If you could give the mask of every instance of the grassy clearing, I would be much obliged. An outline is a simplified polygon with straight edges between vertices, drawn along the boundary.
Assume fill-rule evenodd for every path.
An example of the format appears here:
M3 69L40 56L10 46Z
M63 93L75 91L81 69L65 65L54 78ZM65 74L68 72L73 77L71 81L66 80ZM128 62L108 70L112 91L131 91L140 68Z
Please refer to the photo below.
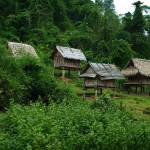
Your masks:
M115 91L115 96L114 100L115 104L119 107L121 107L125 109L131 113L135 119L150 119L150 114L149 110L147 113L147 109L150 108L150 96L146 95L140 95L132 93L128 94L126 93L128 92L121 92L117 91L116 93ZM82 87L83 83L83 81L84 80L80 79L75 81L73 80L68 80L66 85L74 92L82 97L82 96L84 93L84 91ZM87 99L93 99L94 101L94 89L88 89L87 91L86 89ZM113 91L109 89L105 89L104 91L103 89L103 93L111 94L112 96L113 92Z
M122 107L126 109L127 111L131 112L134 117L140 119L140 118L145 119L150 119L150 114L147 110L149 107L150 109L150 96L145 96L133 94L128 94L124 92L119 92L116 94L120 97L116 99L115 100L115 104L119 106L122 105Z

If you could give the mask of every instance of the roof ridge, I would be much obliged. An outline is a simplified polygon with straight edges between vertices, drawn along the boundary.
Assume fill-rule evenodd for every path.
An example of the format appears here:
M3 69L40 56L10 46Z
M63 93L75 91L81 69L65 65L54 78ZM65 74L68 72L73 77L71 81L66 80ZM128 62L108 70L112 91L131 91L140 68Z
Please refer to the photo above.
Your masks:
M97 74L97 73L93 65L91 64L94 62L89 62L90 65L96 74ZM96 64L96 63L95 62L95 64Z
M63 53L62 48L61 50L61 46L58 46L61 52Z
M70 50L73 54L73 52L71 48L70 46Z

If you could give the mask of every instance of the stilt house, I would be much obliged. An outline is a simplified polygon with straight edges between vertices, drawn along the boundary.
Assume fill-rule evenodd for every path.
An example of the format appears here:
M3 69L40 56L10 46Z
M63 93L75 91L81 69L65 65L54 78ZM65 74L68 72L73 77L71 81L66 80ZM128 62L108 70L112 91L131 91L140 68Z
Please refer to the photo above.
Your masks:
M19 57L25 54L28 54L33 56L37 58L39 58L39 57L36 52L34 48L30 45L25 44L21 43L12 42L8 42L8 47L12 52L15 57Z
M51 57L54 61L54 68L56 69L67 70L71 71L69 70L80 70L80 61L86 61L86 58L83 53L80 49L71 48L67 47L57 46L56 47L52 53Z
M105 88L115 88L115 80L120 79L124 79L124 76L122 74L114 64L97 63L92 63L90 62L85 68L82 72L80 76L82 78L84 78L84 87L85 89L90 88L100 89Z
M131 59L127 64L122 72L124 76L128 78L128 83L125 84L129 85L135 85L139 86L139 85L141 86L146 85L150 85L150 60L141 59L133 58L135 59Z

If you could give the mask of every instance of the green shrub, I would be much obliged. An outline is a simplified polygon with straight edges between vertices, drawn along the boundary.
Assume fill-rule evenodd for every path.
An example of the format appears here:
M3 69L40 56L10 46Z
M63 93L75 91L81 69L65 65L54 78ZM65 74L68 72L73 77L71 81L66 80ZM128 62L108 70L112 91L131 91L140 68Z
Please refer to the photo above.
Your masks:
M103 110L105 110L109 108L113 108L114 106L114 104L110 96L111 95L106 94L102 94L98 99L94 100L94 101L91 106L93 107L91 108L99 108Z
M72 101L67 106L64 102L59 105L55 103L48 106L38 103L31 104L30 106L11 105L10 110L8 110L5 116L1 119L0 126L0 147L2 150L9 149L13 150L30 149L79 149L91 149L112 150L129 149L133 150L136 149L140 149L149 150L150 144L150 134L149 121L135 121L125 112L120 110L112 111L105 111L105 114L98 109L92 109L89 107L89 103L83 100L75 100L77 101Z
M20 66L26 75L30 80L29 84L27 86L28 90L26 93L28 94L26 98L27 99L35 101L40 97L42 101L46 103L47 104L51 101L59 102L59 103L63 101L64 99L68 99L73 97L73 94L71 94L72 92L65 86L61 84L53 77L52 73L52 69L48 66L47 66L43 63L40 61L33 58L26 57L21 60L20 61Z
M45 103L48 104L53 101L54 102L60 103L65 99L69 99L73 97L74 97L72 93L67 87L60 84L53 76L51 67L43 63L42 60L35 58L31 56L25 55L19 58L14 58L9 52L8 54L8 50L3 47L0 47L0 51L2 51L3 57L0 57L0 61L2 62L0 66L1 67L0 72L0 109L3 110L9 107L9 105L12 100L15 102L22 104L29 104L30 102L31 101L36 102L34 101L40 100Z
M150 115L150 107L149 107L145 108L146 109L142 112L145 114L146 114Z

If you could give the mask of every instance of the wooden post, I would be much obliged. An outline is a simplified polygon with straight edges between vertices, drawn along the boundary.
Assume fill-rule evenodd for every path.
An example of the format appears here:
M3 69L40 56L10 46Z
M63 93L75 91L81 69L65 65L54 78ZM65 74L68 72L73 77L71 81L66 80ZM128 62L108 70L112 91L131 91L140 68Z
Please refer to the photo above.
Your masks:
M84 95L83 95L85 99L86 95L86 89L84 87Z
M141 88L141 94L143 94L142 89L142 85Z
M80 74L80 70L78 70L78 80L80 80L80 76L79 78Z
M68 71L68 76L70 79L71 74L70 73L70 68Z
M145 90L144 89L144 85L143 88L143 93Z
M78 76L80 76L80 70L78 70Z
M127 86L128 94L130 94L131 90L131 86L129 85Z
M130 86L127 86L128 95L130 92Z
M95 92L95 98L97 98L97 95L98 91L96 87Z
M100 92L101 96L103 94L102 89L101 87Z
M63 68L62 73L62 78L66 77L65 76L65 70Z
M137 93L137 85L136 88L135 92Z

